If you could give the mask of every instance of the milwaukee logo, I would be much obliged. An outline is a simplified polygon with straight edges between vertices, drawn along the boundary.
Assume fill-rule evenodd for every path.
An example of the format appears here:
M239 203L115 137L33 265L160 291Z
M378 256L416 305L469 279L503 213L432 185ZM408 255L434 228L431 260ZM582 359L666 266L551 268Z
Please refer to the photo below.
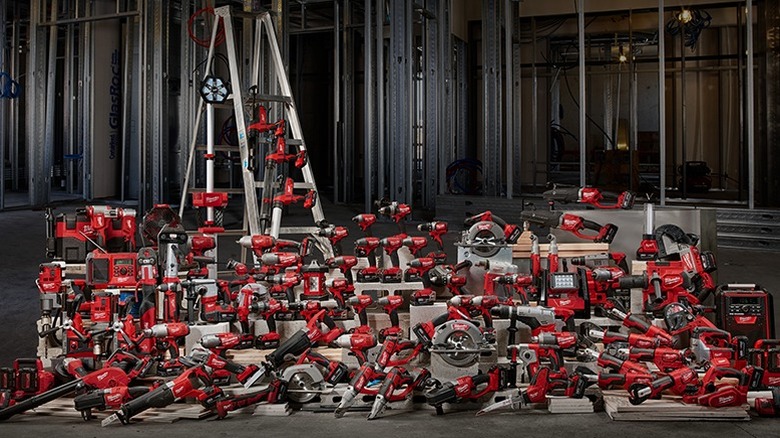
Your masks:
M466 331L469 329L469 325L461 323L456 323L452 325L452 328L455 330L459 330Z
M97 380L100 381L104 380L108 375L108 372L103 372L105 373L102 373L97 376Z
M729 396L727 396L718 398L718 404L722 406L730 403L734 402L735 398L735 396L731 395Z
M568 306L572 304L572 300L566 299L564 300L560 300L559 303L560 306Z

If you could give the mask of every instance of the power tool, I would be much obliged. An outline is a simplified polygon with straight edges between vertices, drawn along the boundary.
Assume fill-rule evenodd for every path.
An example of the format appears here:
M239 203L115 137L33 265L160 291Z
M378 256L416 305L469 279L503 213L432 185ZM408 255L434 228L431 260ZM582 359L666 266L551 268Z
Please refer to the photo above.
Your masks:
M391 202L383 199L375 202L378 207L379 214L389 217L398 225L400 234L406 234L405 218L411 214L411 208L409 205L393 201Z
M441 387L431 390L425 394L426 402L435 408L437 415L444 415L443 405L446 403L452 404L477 401L489 394L505 388L508 386L506 369L493 365L487 373L481 373L471 376L464 376L452 381L444 383Z
M421 390L431 382L430 378L431 374L429 370L425 368L418 370L416 376L405 369L401 367L393 367L386 375L379 389L369 414L366 420L372 420L377 418L384 410L388 403L401 401L409 397L414 390Z
M629 394L629 400L631 404L638 405L651 398L659 398L664 391L669 391L676 395L683 395L698 392L699 382L698 375L694 369L686 366L677 369L648 383L634 383L628 388Z
M520 213L521 220L544 227L554 228L569 232L580 238L598 243L612 243L618 230L617 226L613 224L609 224L601 225L595 222L570 213L546 211L533 211L525 210ZM584 234L584 230L594 231L596 234Z
M360 282L380 282L380 272L376 265L376 257L375 253L376 249L380 247L381 243L379 238L368 236L355 240L355 255L358 257L366 257L370 266L359 269L357 275L357 280Z
M85 421L93 418L92 413L93 410L104 411L108 409L118 409L123 404L132 399L147 393L152 389L147 386L136 386L132 387L122 386L118 386L110 388L102 389L97 389L78 395L74 398L74 408L81 413L82 417Z
M407 264L409 266L404 273L404 280L408 282L415 282L419 281L424 283L431 283L427 278L427 273L438 264L434 258L424 257L410 260Z
M437 252L431 254L432 258L436 259L439 264L445 263L446 259L446 254L444 251L442 236L448 232L448 226L447 222L441 221L435 221L419 224L417 228L419 231L428 232L430 237L437 245Z
M254 392L237 395L229 396L216 401L215 407L218 419L225 418L230 412L256 404L264 402L271 404L277 403L286 399L287 394L288 382L278 378L270 382L266 388Z
M377 217L373 214L368 213L364 214L360 214L353 217L352 221L356 223L365 234L367 236L372 236L371 226L376 223Z
M79 359L65 359L64 365L68 374L77 378L71 381L39 393L23 400L17 401L5 408L0 410L0 421L5 421L13 416L35 408L56 399L73 393L81 389L103 389L118 386L126 386L130 383L126 373L118 367L108 367L89 372L85 369L84 365ZM45 384L42 380L38 384Z
M359 326L352 329L356 333L367 333L371 332L371 328L368 324L368 319L366 309L373 304L373 299L368 295L355 295L346 300L346 304L352 308L354 313L358 316L359 322Z
M464 220L464 228L469 228L480 222L490 222L494 223L500 227L503 233L504 241L509 244L513 244L516 243L522 233L522 229L516 225L508 223L499 217L495 215L490 211L486 211L470 217Z
M750 359L750 363L757 368L762 368L764 372L763 378L761 383L762 388L780 387L780 339L760 339L754 343L753 348L749 349Z
M402 333L397 309L403 304L404 300L403 296L399 295L388 295L377 300L378 305L382 306L383 311L389 316L390 323L390 327L387 327L380 330L379 335L380 342L384 342L389 337L400 337Z
M330 242L333 247L335 256L339 256L343 254L343 251L341 242L344 238L348 237L349 233L347 228L342 226L331 226L326 228L320 228L317 233L318 236L328 238Z
M331 269L339 269L350 284L354 283L352 272L352 268L357 265L357 258L354 256L339 256L337 257L330 258L325 261L325 266Z
M598 188L590 187L574 187L555 185L552 189L545 191L542 195L544 199L551 203L557 202L566 203L572 202L590 205L599 209L621 209L628 210L632 209L635 201L635 194L629 191L625 191L618 194L610 192L602 192ZM615 200L613 204L604 204L601 202L607 199Z
M380 281L384 283L400 283L403 279L403 273L401 269L397 252L404 244L404 240L408 237L403 233L381 239L380 243L388 257L391 259L390 266L383 268L380 272ZM395 255L395 262L392 261L394 253Z
M780 388L774 386L771 390L771 398L765 398L761 397L755 399L753 409L761 416L775 417L780 415Z

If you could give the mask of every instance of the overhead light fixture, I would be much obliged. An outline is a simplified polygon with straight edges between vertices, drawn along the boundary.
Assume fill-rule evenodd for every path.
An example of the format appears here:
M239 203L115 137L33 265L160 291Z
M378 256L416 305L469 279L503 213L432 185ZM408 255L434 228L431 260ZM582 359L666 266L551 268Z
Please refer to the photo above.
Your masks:
M684 24L686 24L690 22L693 18L693 12L689 9L685 9L685 8L681 10L681 11L677 16L678 21L679 21Z

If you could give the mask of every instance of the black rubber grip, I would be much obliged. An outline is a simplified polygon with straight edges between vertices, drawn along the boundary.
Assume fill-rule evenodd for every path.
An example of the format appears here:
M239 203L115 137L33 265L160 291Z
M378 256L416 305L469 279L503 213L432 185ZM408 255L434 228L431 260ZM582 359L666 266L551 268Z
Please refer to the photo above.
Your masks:
M602 225L590 220L586 219L582 219L582 223L584 228L596 231L600 231L602 227Z
M647 287L647 278L643 275L631 275L619 278L618 282L620 288L626 289L639 288L643 289Z

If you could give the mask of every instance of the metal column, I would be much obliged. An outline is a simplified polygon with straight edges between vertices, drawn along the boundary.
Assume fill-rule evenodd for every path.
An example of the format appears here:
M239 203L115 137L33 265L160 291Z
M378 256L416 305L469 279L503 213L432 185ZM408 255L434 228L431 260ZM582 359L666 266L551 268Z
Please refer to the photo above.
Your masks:
M413 26L412 17L412 0L390 0L390 34L388 98L389 112L388 116L389 132L388 154L390 174L389 197L400 202L411 204L413 199L412 186L412 155L411 151L413 122L412 87L412 30Z
M27 175L30 205L40 205L48 203L51 162L50 155L45 152L46 130L46 103L39 105L26 105L26 114ZM43 20L44 9L40 0L32 0L30 7L29 44L28 65L25 92L25 97L28 102L40 101L40 90L46 90L47 27L39 25Z
M9 104L8 100L0 100L0 210L3 210L5 202L4 196L5 192L5 156L7 128L7 108ZM0 0L0 71L9 71L6 54L7 40L6 30L8 21L7 18L7 2L4 0Z
M764 83L766 88L766 116L765 120L766 136L763 146L766 156L762 166L763 174L758 176L759 180L766 178L767 182L764 191L762 189L763 199L758 200L775 207L780 201L780 176L776 170L780 167L780 152L776 146L780 140L780 89L780 40L780 2L776 1L764 3L764 19L766 30L763 34L766 39L765 43L766 51L766 74Z
M433 208L435 203L435 197L437 193L437 182L439 155L439 151L443 141L439 131L441 127L440 110L439 106L442 93L441 91L444 86L441 61L443 54L440 50L439 42L442 13L439 7L439 0L427 0L425 4L428 10L435 14L435 19L425 18L425 33L424 37L425 45L424 53L425 61L424 73L425 83L425 136L424 140L425 148L423 155L424 162L423 177L423 205L427 208Z
M584 0L578 0L578 33L579 73L579 140L580 186L585 186L587 182L587 169L586 156L587 152L586 129L586 112L587 108L585 82L586 82L585 47L585 35L584 31L585 27L584 18Z
M745 123L747 128L748 192L748 205L749 209L754 209L755 205L755 131L756 127L754 121L754 53L753 30L753 4L752 0L746 0L746 42L747 46L746 55L746 110Z
M364 168L364 211L371 211L371 205L375 184L374 171L375 167L374 162L376 155L376 144L374 118L375 112L373 95L374 93L374 66L372 53L374 48L372 36L373 30L372 0L365 1L364 18L364 31L363 38L364 60L364 152L363 160Z
M164 175L166 146L168 145L167 114L168 93L167 86L167 66L168 28L170 21L170 0L147 0L143 9L141 40L143 45L143 65L147 67L143 71L143 115L142 119L143 133L142 139L141 172L142 189L139 204L141 210L149 209L155 204L163 201L165 196L164 189L166 182Z
M385 4L384 0L376 0L375 10L376 20L376 91L377 95L376 100L376 105L377 113L376 118L377 124L376 128L377 136L377 196L382 197L386 192L386 180L385 147L386 143L385 116L385 81L386 79L384 61L385 57L384 40Z
M484 94L483 99L483 125L484 129L483 142L483 195L488 196L499 196L501 192L501 167L502 137L501 62L500 57L501 49L499 0L483 0L482 5L482 73Z
M512 199L514 186L514 157L515 143L513 122L514 116L514 105L513 101L514 97L513 60L513 26L515 15L513 5L516 3L509 0L504 0L503 17L504 15L504 57L505 72L504 81L505 89L504 94L506 150L505 154L506 171L506 195L508 199Z
M341 144L342 121L341 120L341 94L340 90L341 80L341 67L340 62L341 56L340 33L340 3L337 1L333 1L333 17L334 22L333 29L333 115L333 169L333 200L335 204L341 201L340 194L341 180L340 175L343 164L343 156L340 152Z
M352 22L352 8L349 0L343 0L341 41L342 39L341 58L342 66L340 79L342 83L341 90L342 94L341 117L341 140L343 148L343 158L340 164L342 175L341 182L342 186L341 190L343 202L351 202L354 194L353 184L355 180L354 172L355 154L355 141L354 68L355 51L354 46L354 32L351 26Z
M665 31L664 8L664 0L659 0L658 15L658 30L659 34L658 49L658 64L659 100L658 111L659 109L659 149L660 173L659 177L660 195L660 206L666 206L666 114L665 87L666 77L665 68Z
M438 155L439 164L438 169L438 194L446 194L446 168L453 160L453 150L455 135L453 120L454 116L456 87L453 81L453 53L452 36L450 30L450 0L439 0L438 28L439 34L439 48L441 71L440 117Z

